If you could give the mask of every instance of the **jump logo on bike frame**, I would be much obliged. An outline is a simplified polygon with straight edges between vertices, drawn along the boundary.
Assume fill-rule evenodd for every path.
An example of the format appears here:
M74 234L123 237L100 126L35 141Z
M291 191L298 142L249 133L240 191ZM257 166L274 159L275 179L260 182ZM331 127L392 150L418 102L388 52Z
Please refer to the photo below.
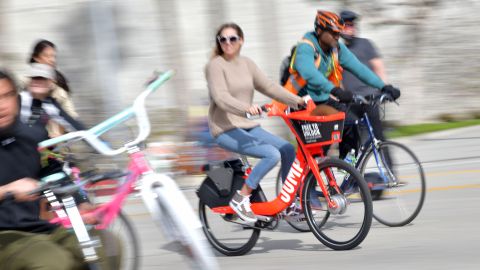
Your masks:
M343 120L324 122L315 122L300 120L292 120L293 126L298 134L299 134L302 140L306 144L318 143L325 142L336 142L341 140L341 134L343 130Z

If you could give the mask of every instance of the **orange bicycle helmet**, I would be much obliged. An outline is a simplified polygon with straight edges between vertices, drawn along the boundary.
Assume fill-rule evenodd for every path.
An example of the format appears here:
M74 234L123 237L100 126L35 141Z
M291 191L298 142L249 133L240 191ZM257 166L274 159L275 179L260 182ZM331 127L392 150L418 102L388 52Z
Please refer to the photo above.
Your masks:
M321 29L322 31L326 30L330 30L334 32L338 32L338 33L342 31L344 27L344 23L343 19L336 14L332 12L322 10L318 10L317 13L314 24L315 26L315 30L317 30L317 28Z

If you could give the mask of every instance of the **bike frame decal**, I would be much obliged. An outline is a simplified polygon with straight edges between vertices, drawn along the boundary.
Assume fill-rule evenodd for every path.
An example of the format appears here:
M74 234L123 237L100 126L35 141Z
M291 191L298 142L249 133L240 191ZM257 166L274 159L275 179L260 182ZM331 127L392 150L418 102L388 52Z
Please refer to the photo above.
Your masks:
M300 183L303 170L300 163L296 158L291 168L280 193L280 199L284 202L288 204L291 200L292 196L295 196L295 192L299 183Z

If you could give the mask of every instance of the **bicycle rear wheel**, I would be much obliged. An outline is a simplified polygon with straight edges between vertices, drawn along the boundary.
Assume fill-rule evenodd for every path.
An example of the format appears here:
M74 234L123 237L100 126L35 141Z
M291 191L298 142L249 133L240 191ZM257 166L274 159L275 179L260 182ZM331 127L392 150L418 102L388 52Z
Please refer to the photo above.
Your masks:
M243 221L235 214L221 215L212 211L205 203L200 200L199 203L199 216L203 226L203 230L209 242L216 250L225 255L230 256L238 256L246 254L255 246L260 234L260 229L254 228L240 224Z
M291 227L300 232L308 232L310 231L310 227L308 225L306 221L305 214L304 214L302 209L303 209L301 205L299 195L297 195L295 201L294 200L296 210L300 210L298 211L292 211L292 213L287 213L285 220ZM276 187L275 191L277 196L279 195L283 186L283 182L281 178L281 172L279 171L277 175L276 182Z
M381 180L376 183L369 183L371 190L379 195L373 203L373 215L376 220L385 225L390 226L404 226L414 220L422 208L425 197L426 186L424 172L421 164L412 151L402 144L390 141L386 141L379 144L375 153L372 147L368 151L361 165L361 172L367 180L367 176L373 176ZM375 157L375 155L378 159L378 163Z
M356 247L364 240L370 229L372 218L372 205L370 193L367 185L365 181L358 171L343 161L335 158L325 158L319 164L319 171L321 178L330 194L330 198L340 207L330 209L312 171L307 175L302 192L302 204L307 220L309 226L312 232L318 240L328 247L337 250L348 250ZM332 183L342 187L339 194Z

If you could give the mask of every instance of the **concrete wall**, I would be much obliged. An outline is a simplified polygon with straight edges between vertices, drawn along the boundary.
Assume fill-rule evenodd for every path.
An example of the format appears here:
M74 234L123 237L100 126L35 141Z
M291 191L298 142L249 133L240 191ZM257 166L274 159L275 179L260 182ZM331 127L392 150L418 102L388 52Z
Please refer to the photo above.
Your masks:
M406 123L432 121L440 114L448 112L463 113L479 110L478 72L480 68L480 31L476 30L479 22L480 1L468 0L461 1L433 0L426 1L402 0L351 1L237 0L135 0L96 1L78 0L0 0L0 64L23 74L27 67L26 60L34 41L40 38L50 39L58 46L59 67L72 82L74 100L83 119L92 124L126 106L141 90L141 86L152 70L174 68L178 72L175 78L149 100L150 110L159 128L177 130L183 127L189 112L187 105L196 106L205 104L207 93L203 70L213 46L216 27L225 21L234 21L241 25L246 35L246 40L242 53L252 58L272 78L277 79L279 64L290 48L306 31L312 29L315 9L341 10L345 5L364 15L360 26L362 35L374 41L384 57L391 82L402 89L401 107L389 106L388 119ZM268 99L259 95L256 100L261 103Z

